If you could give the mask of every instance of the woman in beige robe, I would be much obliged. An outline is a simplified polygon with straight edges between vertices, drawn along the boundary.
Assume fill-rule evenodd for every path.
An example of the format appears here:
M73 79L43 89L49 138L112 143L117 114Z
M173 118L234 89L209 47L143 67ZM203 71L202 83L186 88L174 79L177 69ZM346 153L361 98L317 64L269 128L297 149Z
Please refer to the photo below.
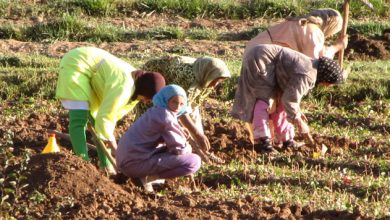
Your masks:
M343 21L339 12L333 9L325 9L318 9L311 12L306 16L302 17L294 17L288 18L283 22L273 26L269 27L266 31L262 32L248 42L245 49L244 54L252 48L259 44L275 44L293 49L313 58L318 58L322 56L333 58L336 53L346 47L348 42L347 36L337 40L332 46L325 46L325 39L326 39L337 33L341 30Z

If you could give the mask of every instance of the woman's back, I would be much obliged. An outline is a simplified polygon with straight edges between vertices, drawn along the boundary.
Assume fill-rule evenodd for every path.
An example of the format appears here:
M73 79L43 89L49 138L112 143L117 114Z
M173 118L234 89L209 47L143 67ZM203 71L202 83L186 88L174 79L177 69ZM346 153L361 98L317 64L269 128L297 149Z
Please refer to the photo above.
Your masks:
M305 24L301 24L299 20L287 20L279 24L272 26L258 35L247 43L244 53L244 56L251 49L260 44L274 44L292 49L300 52L306 55L314 58L319 56L319 53L322 49L324 45L324 36L320 28L315 24L309 23Z

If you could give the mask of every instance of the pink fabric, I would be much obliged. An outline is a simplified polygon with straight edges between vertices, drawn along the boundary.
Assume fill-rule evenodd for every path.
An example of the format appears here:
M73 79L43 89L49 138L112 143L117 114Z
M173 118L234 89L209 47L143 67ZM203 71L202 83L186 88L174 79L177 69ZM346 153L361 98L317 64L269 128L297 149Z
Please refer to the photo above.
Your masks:
M282 104L280 103L279 103L275 112L270 115L271 118L273 123L275 136L277 142L283 142L288 140L292 140L294 138L295 134L294 126L290 123L289 123L287 119L287 115Z
M287 119L287 115L282 104L278 104L275 112L269 115L267 110L268 108L268 104L262 100L257 100L255 105L253 117L253 134L255 140L264 137L273 138L271 134L271 130L269 122L270 117L273 124L274 133L276 142L283 142L294 138L295 134L294 126L290 123L289 123Z
M269 126L269 115L267 110L268 106L268 104L262 100L257 100L255 106L253 114L253 123L252 121L253 126L253 130L254 140L258 139L262 137L266 137L271 138L271 134Z

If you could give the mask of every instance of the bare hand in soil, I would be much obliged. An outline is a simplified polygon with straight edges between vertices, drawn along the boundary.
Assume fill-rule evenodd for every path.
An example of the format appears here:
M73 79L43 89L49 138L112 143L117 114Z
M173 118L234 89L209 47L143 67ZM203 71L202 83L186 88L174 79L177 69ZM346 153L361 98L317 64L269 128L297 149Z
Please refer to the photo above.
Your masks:
M226 161L221 158L217 156L213 153L209 153L208 156L211 162L215 163L216 164L221 164L226 163L224 162Z
M305 139L309 141L310 146L314 146L315 144L315 142L310 133L305 133L302 135L306 138Z
M307 118L302 114L301 113L301 117L295 119L295 122L298 127L299 132L303 134L308 134L310 131L310 129L307 123L306 124Z
M205 152L208 152L210 150L211 146L209 141L207 137L203 134L198 134L194 136L195 140L195 141L200 148Z

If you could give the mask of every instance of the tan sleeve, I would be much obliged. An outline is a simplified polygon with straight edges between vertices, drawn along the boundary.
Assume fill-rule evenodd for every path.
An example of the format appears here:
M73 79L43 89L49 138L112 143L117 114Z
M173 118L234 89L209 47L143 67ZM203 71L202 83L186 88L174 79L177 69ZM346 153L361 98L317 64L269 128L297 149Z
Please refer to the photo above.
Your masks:
M312 81L306 76L302 74L303 75L295 75L295 77L290 80L288 85L287 88L285 88L281 98L281 100L287 114L288 120L292 120L299 116L301 112L300 107L300 103L303 96L306 95L311 87Z
M317 25L313 24L307 24L307 26L302 36L302 46L301 44L302 53L312 58L319 58L322 53L323 53L325 40L323 32L319 29Z

